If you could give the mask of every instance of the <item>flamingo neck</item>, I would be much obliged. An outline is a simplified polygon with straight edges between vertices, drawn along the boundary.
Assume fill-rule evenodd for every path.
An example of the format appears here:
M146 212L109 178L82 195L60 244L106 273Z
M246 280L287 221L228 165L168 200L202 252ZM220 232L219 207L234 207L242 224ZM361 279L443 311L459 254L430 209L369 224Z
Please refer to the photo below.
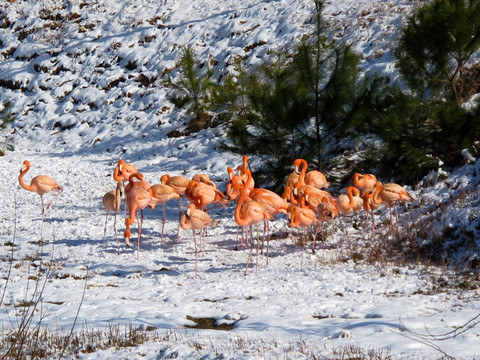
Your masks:
M244 225L248 225L248 222L246 218L242 218L241 213L241 208L246 199L248 187L253 179L249 170L245 168L246 172L247 177L248 176L246 184L243 187L240 193L240 197L239 197L235 211L235 219L238 225L242 226Z
M26 184L23 179L24 175L29 171L30 167L29 165L26 165L24 169L21 172L18 179L21 186L25 189L29 191L33 191L33 186L31 185Z

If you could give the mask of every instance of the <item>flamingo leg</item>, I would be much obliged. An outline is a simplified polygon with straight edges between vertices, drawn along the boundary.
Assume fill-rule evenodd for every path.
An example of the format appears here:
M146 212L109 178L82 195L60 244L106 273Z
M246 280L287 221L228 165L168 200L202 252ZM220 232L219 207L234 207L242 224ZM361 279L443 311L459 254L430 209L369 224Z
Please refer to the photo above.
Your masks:
M60 188L60 190L58 192L50 202L47 206L46 210L48 210L56 199L62 194L63 190L63 188Z
M41 209L42 209L41 213L42 217L41 230L41 236L40 240L42 243L43 239L43 230L45 218L45 210L44 206L43 195L40 195L41 199Z
M251 237L252 239L248 258L247 260L245 274L243 275L247 275L248 267L248 266L250 262L252 257L253 247L253 229L251 225L247 229L247 241L248 239L248 230L252 231L251 232Z
M163 214L162 227L161 244L164 244L164 229L166 221L166 217L165 202L163 204Z
M108 211L106 211L105 221L104 228L104 232L102 248L102 254L103 252L105 247L106 233L107 225L108 215Z
M180 233L180 223L182 215L182 209L181 196L179 199L179 220L177 232L177 237L176 241L178 242L180 239L179 235Z
M197 268L198 256L198 252L196 238L195 232L196 231L192 230L193 234L195 250L195 278L199 277L198 276Z
M117 256L119 253L119 244L117 231L116 224L117 214L118 213L114 212L114 229L116 242L117 248Z

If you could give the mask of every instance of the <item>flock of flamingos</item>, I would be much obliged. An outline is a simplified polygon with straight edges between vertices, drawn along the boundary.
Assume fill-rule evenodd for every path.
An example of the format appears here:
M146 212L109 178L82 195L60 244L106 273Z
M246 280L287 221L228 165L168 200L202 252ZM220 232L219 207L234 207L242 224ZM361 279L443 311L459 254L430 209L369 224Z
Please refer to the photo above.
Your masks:
M376 175L355 173L352 178L353 186L348 186L345 193L335 198L325 190L330 184L321 171L307 171L307 161L297 158L293 163L294 170L287 178L282 196L266 189L256 188L251 172L248 167L248 157L244 155L242 164L237 167L236 171L230 166L227 170L229 177L225 193L221 192L207 174L197 174L191 179L181 176L162 175L159 184L150 185L133 165L120 160L114 170L113 177L117 184L116 189L105 194L102 202L106 212L104 235L105 240L108 212L119 213L123 196L125 200L125 230L124 234L126 245L130 247L131 227L137 218L138 227L137 258L139 253L144 210L147 206L152 209L158 204L163 204L163 217L161 242L164 242L165 203L173 199L179 199L179 218L177 240L179 240L179 228L192 230L195 244L195 276L197 276L197 259L198 251L195 231L200 230L200 250L204 250L204 240L207 227L214 227L218 225L218 221L213 220L207 212L207 206L212 204L225 205L230 201L237 201L234 216L236 222L242 229L240 246L250 247L247 269L251 258L254 243L253 226L263 222L264 226L262 241L257 237L257 264L260 243L267 239L267 265L268 261L269 222L279 213L287 214L289 226L293 228L299 227L305 229L305 235L308 229L314 229L312 250L315 254L317 232L321 222L329 222L340 214L348 214L362 210L372 214L372 237L375 230L373 210L385 203L390 209L390 216L392 222L392 210L397 202L410 202L414 198L401 186L394 183L383 184L377 181ZM22 179L30 168L30 161L24 161L20 171L19 182L24 189L40 194L42 211L42 225L45 212L64 189L52 178L41 174L33 177L29 185ZM43 195L52 191L57 193L45 208ZM186 196L189 202L186 211L182 213L181 197ZM117 233L114 222L115 235ZM306 238L301 242L305 244Z

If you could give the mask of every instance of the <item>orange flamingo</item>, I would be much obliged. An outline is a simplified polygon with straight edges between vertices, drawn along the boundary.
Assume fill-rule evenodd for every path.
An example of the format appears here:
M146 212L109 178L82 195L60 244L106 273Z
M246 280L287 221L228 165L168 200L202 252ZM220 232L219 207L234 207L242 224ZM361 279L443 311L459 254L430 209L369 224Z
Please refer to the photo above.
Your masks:
M191 180L186 177L178 175L176 176L171 176L168 174L164 174L161 178L161 183L171 186L180 196L179 199L179 224L177 230L177 237L176 241L178 242L180 239L180 220L182 216L182 195L184 195L186 188Z
M214 187L201 182L195 180L191 180L189 184L185 190L185 195L189 201L193 204L199 209L205 209L209 204L215 203L220 205L225 206L228 202L224 194Z
M337 206L340 212L344 217L343 221L344 229L347 239L347 243L349 243L348 234L346 223L346 215L359 212L363 207L363 200L360 196L360 191L356 187L352 186L348 186L346 190L346 194L340 194L337 199Z
M314 170L310 171L305 174L305 178L304 180L306 185L310 185L316 188L320 189L324 189L329 188L330 184L326 179L325 175L321 172L317 170Z
M297 159L293 161L294 171L287 177L286 184L282 197L288 201L293 204L298 204L298 202L295 189L301 186L305 185L304 180L306 169L307 164L305 160L301 159ZM300 171L300 167L302 167L302 171ZM301 182L301 185L298 183Z
M352 186L348 186L346 190L346 194L340 194L337 199L337 205L339 210L341 214L347 215L361 210L363 206L363 200L360 196L360 191L356 188Z
M238 171L243 183L246 184L246 183L248 179L248 175L246 175L246 173L248 162L248 157L247 155L243 155L242 160L242 165L237 166L237 171ZM250 189L254 188L255 180L252 178L251 182L249 186Z
M392 212L391 208L394 207L395 216L398 220L398 216L395 204L398 202L410 202L414 200L413 196L409 193L401 185L394 183L388 183L384 185L379 181L378 186L381 190L379 191L379 195L383 202L386 204L390 211L390 222L393 223Z
M382 185L381 183L377 182L372 189L367 190L362 193L363 199L363 207L367 214L367 221L366 226L368 226L368 214L371 213L372 217L372 240L374 239L375 229L375 219L373 210L379 208L383 202L380 196Z
M372 190L377 182L377 178L375 175L371 174L365 174L355 173L352 177L352 182L354 186L364 191Z
M164 228L166 221L166 202L172 199L181 199L181 195L176 192L174 188L168 185L164 184L156 184L151 186L148 190L151 196L151 200L148 206L152 209L158 204L163 204L163 214L162 227L161 244L165 243L164 242Z
M126 230L124 234L126 245L130 247L130 236L131 238L130 226L135 223L135 217L137 217L138 225L137 257L138 260L141 240L141 233L143 222L143 211L150 203L152 198L151 193L140 184L143 180L143 175L139 173L129 175L129 191L127 195L126 200L129 210L129 217L125 219ZM138 222L138 214L139 210L141 214L141 218ZM134 177L141 181L138 182L134 182Z
M120 159L117 164L117 165L114 170L113 175L114 180L121 183L123 187L124 185L125 187L125 183L129 181L129 179L130 175L138 172L136 167L134 165L127 163L122 159ZM127 207L126 209L126 204L125 202L124 215L126 218ZM126 189L125 188L125 197L127 193Z
M202 210L196 208L194 204L189 204L185 213L180 220L180 225L182 229L188 230L192 230L195 249L195 277L197 277L197 266L198 250L197 246L195 230L200 230L200 248L203 253L204 251L204 236L205 238L204 230L207 226L210 227L216 227L220 221L212 220L209 214Z
M28 191L35 192L40 195L41 199L41 207L42 221L41 238L43 238L43 226L45 215L45 211L49 209L57 197L63 192L63 188L59 185L58 185L54 179L48 176L44 175L38 175L33 178L28 186L23 179L24 175L30 170L31 164L29 160L25 160L22 165L18 179L21 186ZM43 195L51 191L57 192L56 196L52 199L45 209L43 199Z
M250 199L258 202L263 205L268 213L273 217L280 213L287 213L287 209L289 205L284 199L274 192L266 189L258 188L253 188L248 195ZM264 233L267 234L267 250L266 254L267 260L267 266L269 262L268 258L269 252L270 228L267 219L264 222Z
M126 163L122 158L118 162L117 166L115 168L113 176L115 181L124 183L125 182L129 181L129 176L138 172L136 167L134 165Z
M330 193L315 188L310 186L306 186L303 195L305 202L311 210L315 211L319 220L323 222L329 222L333 220L339 214L339 210L335 200ZM316 237L315 236L312 246L312 250L315 254L316 244ZM323 239L322 243L324 244L325 240Z
M121 204L122 190L122 186L120 182L117 182L116 190L110 191L104 194L102 201L103 206L106 210L106 215L105 219L104 232L102 252L105 246L106 232L108 215L111 210L114 214L114 227L115 237L117 245L117 255L119 252L119 248L117 232L116 225L116 215L120 208Z
M240 174L236 176L232 167L228 167L227 172L229 176L229 179L226 186L226 196L231 200L237 199L240 194L241 189L244 187L246 180L244 182L244 176ZM247 195L253 188L253 181L247 189ZM243 169L242 172L243 174Z
M301 238L302 250L301 267L303 267L303 256L305 245L307 241L308 232L308 228L314 225L315 229L314 239L316 239L318 228L316 225L318 221L317 217L314 211L307 207L300 207L302 206L292 204L288 206L287 212L289 223L288 222L289 227L295 228L300 227L305 229L305 234ZM312 252L315 253L313 246L312 248Z
M237 204L234 217L236 222L239 226L250 226L252 244L246 266L245 275L247 274L249 264L252 256L253 248L253 231L251 226L257 224L262 221L274 219L272 215L266 210L265 206L258 202L247 198L247 192L251 182L253 181L250 170L245 167L245 173L247 176L247 181L245 185L242 189ZM258 274L258 264L259 242L257 240L257 261L256 274Z

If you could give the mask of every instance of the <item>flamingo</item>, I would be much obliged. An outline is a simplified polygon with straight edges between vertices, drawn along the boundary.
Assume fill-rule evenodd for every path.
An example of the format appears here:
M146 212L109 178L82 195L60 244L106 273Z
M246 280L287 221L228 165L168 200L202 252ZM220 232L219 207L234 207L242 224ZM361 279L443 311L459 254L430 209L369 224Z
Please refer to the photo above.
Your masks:
M181 195L176 192L174 188L168 185L164 184L156 184L151 186L148 190L152 199L148 205L152 210L158 204L163 204L163 214L162 227L161 244L165 243L164 242L164 228L166 221L166 209L165 203L172 199L181 199Z
M35 192L40 195L41 201L42 226L41 231L41 237L43 240L43 226L45 215L45 211L48 210L58 196L63 192L63 188L59 185L58 185L54 179L48 176L44 175L38 175L33 177L29 185L26 184L23 179L24 175L30 170L31 164L29 160L25 160L22 165L18 179L21 186L28 191ZM43 195L51 191L57 192L56 196L52 199L45 209L43 199Z
M303 197L305 202L311 210L315 211L317 215L319 220L323 222L329 222L333 220L339 214L339 210L337 205L334 199L331 194L325 191L316 189L316 188L310 186L306 186L304 192ZM316 236L313 241L312 248L313 253L315 253L316 243Z
M395 213L395 217L398 218L395 204L400 201L401 202L410 202L414 200L413 196L409 193L401 185L394 183L388 183L384 185L380 182L376 186L380 187L379 195L384 203L387 205L390 210L390 222L393 223L392 212L391 208L393 205Z
M177 237L176 241L178 242L180 238L180 220L182 216L182 202L181 204L182 195L184 195L186 188L191 180L186 177L177 175L178 176L171 176L168 174L164 174L161 178L161 183L171 186L180 196L179 199L179 223L177 231Z
M344 215L344 230L346 234L347 240L348 242L348 234L346 224L346 215L353 213L357 213L359 211L363 208L363 200L360 196L360 191L356 187L352 186L348 186L346 190L346 194L340 194L337 199L337 206L340 213Z
M246 173L248 162L248 157L247 155L243 155L242 160L242 165L237 166L237 171L238 171L243 183L246 184L246 183L248 179L248 175L246 175ZM254 188L254 184L255 184L253 177L249 186L250 189Z
M195 205L199 209L205 209L207 205L214 203L224 206L228 203L228 200L226 199L224 194L214 187L201 182L195 180L191 180L189 184L185 190L185 195L189 201Z
M138 221L138 211L141 211L141 218L139 222L138 229L137 254L137 260L139 256L141 237L141 233L143 222L143 210L151 203L152 197L150 192L141 184L143 181L143 175L139 173L130 174L128 186L129 190L126 197L126 202L129 209L129 217L125 219L126 230L124 234L126 245L130 247L130 236L131 238L130 226L134 224L136 215ZM133 178L136 178L141 181L134 182Z
M215 188L217 188L217 186L215 182L211 180L209 176L206 174L197 174L193 176L192 180L203 183L207 185L209 185Z
M261 221L270 220L274 219L272 215L267 210L264 205L256 201L247 198L247 192L251 182L253 181L250 170L245 167L245 173L247 176L247 181L245 185L242 189L237 204L234 217L236 222L239 226L250 226L257 224ZM251 231L252 244L246 266L245 275L247 274L249 263L251 259L253 248L253 230L250 229ZM257 240L257 260L256 273L258 276L258 261L259 243Z
M365 174L355 173L352 177L352 182L354 186L364 191L372 190L377 182L377 178L375 175L371 174Z
M353 185L361 190L361 196L363 199L371 197L370 195L373 191L374 187L377 182L377 177L373 174L368 174L354 173L351 179ZM369 211L366 212L365 229L369 228L368 227L368 219ZM372 220L374 223L373 211L372 209ZM375 224L373 223L372 227L374 228ZM366 200L367 204L370 200ZM365 209L365 204L364 207Z
M337 204L339 211L343 214L347 215L361 210L363 206L363 200L360 196L360 191L356 187L350 186L346 190L346 194L342 194L338 196L337 200Z
M311 171L310 171L305 174L305 178L304 180L306 185L310 185L319 189L325 189L329 187L331 183L327 181L325 175L321 172L317 170L313 170Z
M138 172L137 168L134 165L126 163L122 158L118 162L117 166L115 168L113 176L115 181L124 183L129 181L129 176Z
M287 209L289 205L286 200L274 192L266 189L255 188L250 191L248 195L250 199L258 202L263 205L268 213L273 217L279 213L283 213L287 214ZM267 240L267 266L269 261L268 258L270 234L270 230L268 221L266 219L264 222L264 233L268 233Z
M106 233L108 214L112 210L114 214L114 227L115 237L117 245L117 254L119 253L119 249L117 232L116 225L116 215L120 208L121 204L122 190L122 186L120 182L117 182L116 190L110 191L104 194L102 201L103 206L106 210L106 213L104 229L103 245L102 252L105 246Z
M367 222L368 220L368 215L371 211L372 219L372 240L374 239L375 227L375 220L373 210L379 208L383 202L380 196L382 185L381 183L377 182L372 189L367 191L362 194L363 198L363 207L367 214Z
M302 159L297 159L293 161L294 171L287 177L286 181L286 185L282 197L286 200L293 204L298 204L295 193L294 189L298 187L298 182L301 181L303 182L306 170L306 161ZM305 169L303 172L303 178L300 170L300 166L304 165Z
M120 159L117 164L117 165L114 170L113 177L115 181L120 182L125 187L125 183L129 181L129 179L130 175L138 172L136 167L134 165L127 163L122 159ZM124 211L124 215L126 218L126 203L125 206ZM125 197L126 195L126 190L125 192Z
M216 227L220 221L212 220L209 214L202 210L196 208L194 204L189 204L185 213L180 220L180 228L187 230L192 230L194 243L195 247L195 277L197 277L197 263L198 253L195 230L200 230L200 248L204 253L204 230L207 226L212 227Z
M303 256L305 245L307 238L308 228L312 225L317 225L318 221L317 217L314 211L307 207L302 207L298 205L292 204L288 207L287 211L289 223L288 225L293 228L300 227L305 228L305 234L303 239L301 239L302 247L302 254L301 267L303 267ZM314 238L315 239L317 234L318 228L316 227ZM315 253L315 251L312 246L312 252Z
M226 195L230 200L234 200L237 199L240 194L240 192L244 185L242 179L239 175L235 176L234 171L232 167L228 167L227 170L228 176L229 174L229 179L226 186Z

